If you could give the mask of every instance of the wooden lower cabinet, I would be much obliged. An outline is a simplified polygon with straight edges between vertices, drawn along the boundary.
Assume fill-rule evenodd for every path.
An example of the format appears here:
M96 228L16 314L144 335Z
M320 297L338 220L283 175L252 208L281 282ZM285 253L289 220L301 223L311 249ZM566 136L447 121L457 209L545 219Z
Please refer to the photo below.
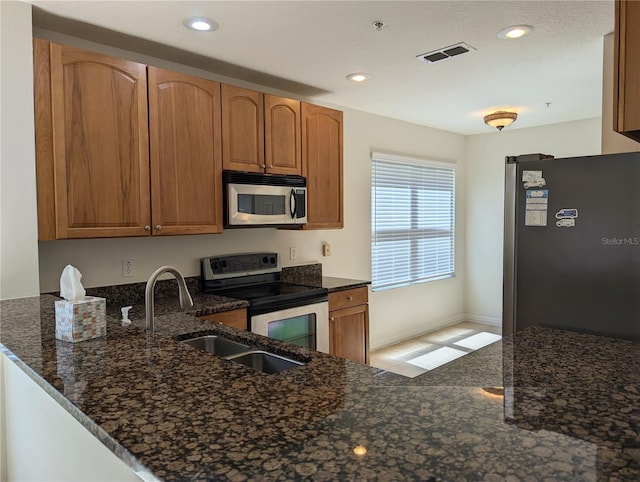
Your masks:
M369 341L368 292L366 287L331 293L329 293L329 300L330 354L361 363L369 363L369 351L368 347Z
M198 317L205 320L226 325L235 328L245 330L247 329L247 313L245 308L206 315Z

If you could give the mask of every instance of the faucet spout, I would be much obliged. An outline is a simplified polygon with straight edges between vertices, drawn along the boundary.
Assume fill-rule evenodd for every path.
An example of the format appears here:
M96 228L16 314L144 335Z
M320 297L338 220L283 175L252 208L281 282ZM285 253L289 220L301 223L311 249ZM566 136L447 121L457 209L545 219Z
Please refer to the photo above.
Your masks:
M158 277L164 273L170 273L175 277L178 283L179 293L179 300L181 309L185 309L193 306L193 301L186 285L184 277L176 268L169 266L162 266L152 273L147 282L145 290L146 327L147 331L154 333L155 329L154 310L154 290Z

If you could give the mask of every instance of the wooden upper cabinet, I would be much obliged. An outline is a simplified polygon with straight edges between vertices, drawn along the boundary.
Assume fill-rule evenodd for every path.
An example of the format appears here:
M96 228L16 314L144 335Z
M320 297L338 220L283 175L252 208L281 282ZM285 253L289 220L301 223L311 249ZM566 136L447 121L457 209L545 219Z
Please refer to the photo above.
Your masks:
M614 92L614 130L640 142L640 5L640 1L616 0L615 5Z
M76 48L50 43L50 58L51 114L55 186L56 238L85 238L121 236L141 236L149 234L150 214L146 66L140 64ZM37 62L43 56L35 56Z
M220 83L148 66L149 100L149 117L153 235L164 235L217 233L222 232L222 193L221 104Z
M276 174L290 174L301 175L302 171L301 160L301 136L300 101L264 94L265 114L265 152L266 172Z
M222 89L222 134L223 168L230 170L256 172L264 172L265 167L264 154L264 112L263 93L255 91L223 84Z
M307 224L304 229L326 229L343 227L343 112L307 103L301 103L302 125L302 173L307 179Z

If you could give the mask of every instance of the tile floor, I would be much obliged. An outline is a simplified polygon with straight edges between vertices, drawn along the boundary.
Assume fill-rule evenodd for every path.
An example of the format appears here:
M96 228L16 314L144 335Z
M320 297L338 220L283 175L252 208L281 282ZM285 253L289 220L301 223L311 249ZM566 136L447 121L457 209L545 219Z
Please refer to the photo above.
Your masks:
M501 339L501 327L470 322L462 322L454 325L421 335L417 337L370 352L370 365L395 373L410 377L415 377Z

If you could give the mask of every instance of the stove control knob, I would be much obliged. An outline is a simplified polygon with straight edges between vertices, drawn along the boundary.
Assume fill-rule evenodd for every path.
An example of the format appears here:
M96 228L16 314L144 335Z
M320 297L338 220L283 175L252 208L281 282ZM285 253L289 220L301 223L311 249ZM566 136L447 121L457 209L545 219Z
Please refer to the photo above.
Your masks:
M220 264L221 268L225 268L227 267L227 263L224 259Z
M272 256L269 260L270 264L275 265L276 263L276 258Z
M265 264L267 264L269 262L268 257L264 256L262 259L262 263Z

